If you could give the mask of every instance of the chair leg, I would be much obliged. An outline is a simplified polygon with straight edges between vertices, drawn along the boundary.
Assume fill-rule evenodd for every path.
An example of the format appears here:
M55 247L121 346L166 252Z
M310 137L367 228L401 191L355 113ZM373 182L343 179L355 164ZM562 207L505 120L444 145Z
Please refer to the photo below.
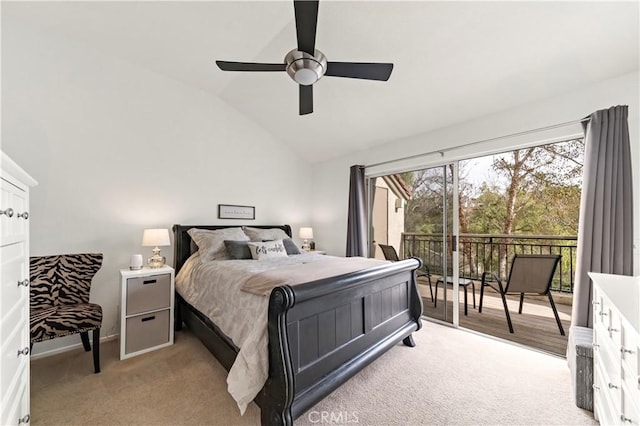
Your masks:
M434 295L432 287L431 279L429 277L429 287L430 291L431 301L434 302Z
M506 316L510 333L514 333L514 332L507 303L506 298L504 293L501 293L501 296Z
M565 333L561 322L554 302L552 298L551 294L549 291L548 296L549 300L554 313L555 318L561 335L565 336Z
M415 347L416 345L412 335L410 335L403 339L403 344L409 347Z
M90 343L89 340L88 332L81 332L80 334L83 346L85 351L90 351L91 349Z
M95 374L100 373L100 354L99 350L100 344L100 328L93 329L93 354L94 370Z
M523 303L524 299L524 293L520 293L519 311L517 312L520 314L522 314Z
M467 286L464 286L464 315L467 316L468 314L468 305Z
M471 282L472 290L473 307L475 310L476 306L476 300L475 289L475 285L473 281Z
M482 313L483 297L485 285L482 282L481 285L480 296L478 308L479 313Z
M434 307L437 307L437 301L438 285L440 282L440 280L438 280L435 285L435 290L434 303Z

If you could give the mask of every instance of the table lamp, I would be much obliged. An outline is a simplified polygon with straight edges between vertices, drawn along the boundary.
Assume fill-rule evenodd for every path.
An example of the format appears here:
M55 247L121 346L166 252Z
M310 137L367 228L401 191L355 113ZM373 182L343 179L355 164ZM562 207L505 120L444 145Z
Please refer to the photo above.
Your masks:
M170 246L169 229L145 229L143 235L142 246L149 247L154 247L153 252L153 256L148 259L148 264L150 268L159 268L165 265L166 258L160 255L160 246Z
M299 237L303 239L304 240L301 248L306 251L309 251L310 249L309 241L307 240L313 239L313 231L311 227L301 227L299 233Z

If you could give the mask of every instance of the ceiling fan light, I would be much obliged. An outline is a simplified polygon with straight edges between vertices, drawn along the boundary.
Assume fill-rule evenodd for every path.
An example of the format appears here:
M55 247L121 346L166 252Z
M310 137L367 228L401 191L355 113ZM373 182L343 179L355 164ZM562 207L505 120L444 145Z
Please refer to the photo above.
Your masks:
M295 71L293 78L298 84L305 85L311 85L318 80L318 74L314 70L306 68L302 68Z
M324 55L318 50L315 51L315 56L310 55L305 52L301 52L294 49L285 56L286 70L289 76L300 85L312 85L317 81L325 74L327 66L327 61Z

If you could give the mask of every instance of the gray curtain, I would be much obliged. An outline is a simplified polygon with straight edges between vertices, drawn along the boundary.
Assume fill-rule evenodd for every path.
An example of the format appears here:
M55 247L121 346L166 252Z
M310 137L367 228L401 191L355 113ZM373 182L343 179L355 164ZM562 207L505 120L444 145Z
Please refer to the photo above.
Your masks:
M572 325L592 328L592 283L586 272L597 272L626 275L633 275L633 204L631 159L629 135L627 119L628 113L628 106L617 106L606 110L601 110L592 114L589 122L585 124L585 159L579 223L576 274L572 313Z
M359 165L355 165L350 168L349 202L348 207L347 240L346 257L358 256L367 257L367 216L365 179L364 166Z

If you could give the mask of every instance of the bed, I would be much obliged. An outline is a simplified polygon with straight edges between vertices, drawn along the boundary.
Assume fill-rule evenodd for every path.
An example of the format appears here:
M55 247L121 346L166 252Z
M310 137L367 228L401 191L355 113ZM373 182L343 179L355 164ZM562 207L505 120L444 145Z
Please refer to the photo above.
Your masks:
M397 262L291 286L287 285L275 287L268 298L267 322L268 352L268 376L266 382L254 400L261 409L261 421L263 425L281 424L288 425L322 399L389 349L402 341L407 346L415 346L411 334L421 327L422 302L416 287L416 271L422 264L417 258ZM183 323L196 335L227 370L232 368L240 349L209 317L176 294L176 329L180 330ZM195 250L188 231L192 228L215 230L239 226L201 225L174 225L174 262L177 275ZM279 228L291 237L291 229L288 225L254 226L261 229Z

